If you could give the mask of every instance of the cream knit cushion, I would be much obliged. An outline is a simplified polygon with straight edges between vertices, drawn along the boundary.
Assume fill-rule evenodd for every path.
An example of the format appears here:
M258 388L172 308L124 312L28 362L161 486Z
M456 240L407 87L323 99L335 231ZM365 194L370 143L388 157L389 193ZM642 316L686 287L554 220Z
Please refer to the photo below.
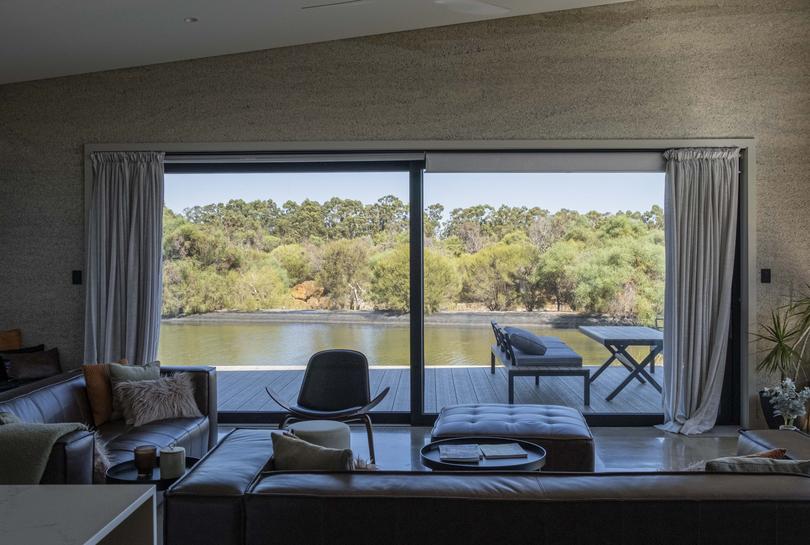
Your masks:
M348 471L353 469L353 452L349 449L334 449L317 446L282 432L272 433L274 470L337 471Z

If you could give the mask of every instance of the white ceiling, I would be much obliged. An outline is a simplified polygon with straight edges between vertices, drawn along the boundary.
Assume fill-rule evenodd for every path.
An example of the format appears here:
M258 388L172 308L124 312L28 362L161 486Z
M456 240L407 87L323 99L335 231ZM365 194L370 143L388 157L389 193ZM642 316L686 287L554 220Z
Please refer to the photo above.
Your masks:
M0 84L280 47L527 14L621 2L625 0L76 0L0 0ZM187 17L198 18L196 23L183 22Z

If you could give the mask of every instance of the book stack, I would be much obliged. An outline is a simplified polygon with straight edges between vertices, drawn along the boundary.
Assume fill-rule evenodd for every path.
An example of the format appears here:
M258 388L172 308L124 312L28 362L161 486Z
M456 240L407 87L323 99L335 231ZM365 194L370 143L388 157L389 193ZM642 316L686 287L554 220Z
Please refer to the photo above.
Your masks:
M528 454L518 443L505 443L503 444L447 444L439 445L439 452L440 460L446 462L469 463L478 463L482 457L488 459L496 459L527 458Z

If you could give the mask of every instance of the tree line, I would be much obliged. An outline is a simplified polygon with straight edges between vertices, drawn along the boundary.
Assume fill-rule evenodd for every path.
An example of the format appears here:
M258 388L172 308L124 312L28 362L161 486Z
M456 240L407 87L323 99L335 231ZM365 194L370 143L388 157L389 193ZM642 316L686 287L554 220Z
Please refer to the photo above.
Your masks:
M321 203L311 200L278 204L271 200L233 201L192 207L179 214L164 208L164 317L169 317L220 310L253 311L272 308L371 309L396 312L409 312L409 282L408 205L390 194L371 204L335 197ZM443 310L538 310L546 308L604 314L618 320L652 323L662 312L664 272L663 211L657 205L647 212L590 213L562 210L552 213L542 208L478 205L446 211L441 204L432 204L425 209L425 306L427 313Z

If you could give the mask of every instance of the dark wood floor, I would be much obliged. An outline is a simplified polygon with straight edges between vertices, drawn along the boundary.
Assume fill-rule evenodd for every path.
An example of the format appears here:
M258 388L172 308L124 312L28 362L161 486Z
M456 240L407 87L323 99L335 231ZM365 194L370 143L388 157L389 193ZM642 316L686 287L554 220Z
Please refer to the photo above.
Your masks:
M533 377L516 377L515 382L515 403L554 404L574 407L585 413L661 413L661 395L650 385L633 381L610 403L604 399L629 373L622 367L616 366L608 369L591 384L591 404L587 407L582 404L582 377L541 377L539 386L535 386ZM493 376L488 367L475 367L457 367L427 368L425 375L425 413L435 413L445 405L469 403L507 403L507 382L505 370L499 366ZM247 412L281 410L264 391L265 386L270 386L291 403L295 401L303 378L303 370L232 370L221 366L218 370L218 396L219 410ZM372 396L388 385L391 392L375 410L386 412L395 411L408 412L410 405L410 382L408 368L375 368L370 371ZM656 377L660 383L663 377L659 367Z

